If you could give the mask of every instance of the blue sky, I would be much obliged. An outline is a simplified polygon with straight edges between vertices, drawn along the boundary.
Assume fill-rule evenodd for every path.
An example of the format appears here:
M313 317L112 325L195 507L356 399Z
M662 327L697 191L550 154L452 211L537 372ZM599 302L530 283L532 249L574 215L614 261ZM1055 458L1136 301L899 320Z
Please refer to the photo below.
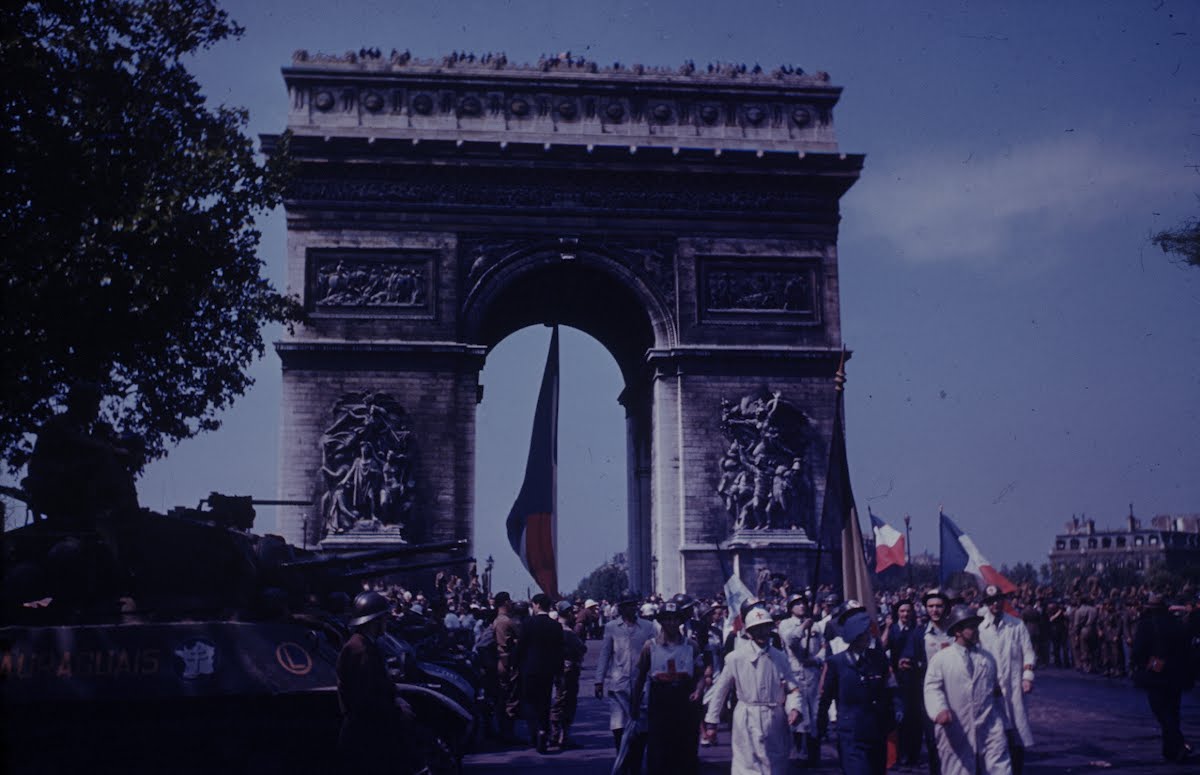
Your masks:
M1044 562L1054 534L1074 512L1116 526L1132 502L1138 515L1200 512L1200 272L1177 266L1149 243L1150 235L1200 211L1200 4L1167 0L1110 3L678 2L330 2L250 0L225 4L247 33L198 57L194 67L211 101L246 107L255 133L284 129L288 98L279 72L297 48L334 53L370 46L433 58L454 50L505 51L513 62L568 50L600 61L675 66L687 59L823 69L846 91L834 115L842 151L868 154L862 178L844 199L840 255L843 332L854 357L848 366L847 425L851 470L861 513L870 508L895 524L911 513L915 548L937 549L937 510L941 504L993 563ZM560 462L560 574L566 586L625 544L625 445L616 362L593 340L567 329L563 336ZM548 328L515 333L492 352L482 376L486 392L479 410L476 553L497 559L496 584L522 591L530 582L506 545L501 524L519 487ZM228 413L223 430L182 444L140 481L142 503L156 509L195 502L210 490L273 497L276 481L279 363L272 352L253 369L258 385ZM278 283L284 272L284 220L277 212L263 220L262 258ZM271 529L274 516L264 508L259 528Z

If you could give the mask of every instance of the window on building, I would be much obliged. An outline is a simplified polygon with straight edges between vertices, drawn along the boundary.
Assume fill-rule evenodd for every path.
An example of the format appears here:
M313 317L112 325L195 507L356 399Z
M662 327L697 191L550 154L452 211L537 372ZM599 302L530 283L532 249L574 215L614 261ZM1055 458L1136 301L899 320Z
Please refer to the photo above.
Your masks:
M1093 548L1091 549L1097 548L1097 540L1094 538L1089 538L1087 544L1088 548Z
M1056 550L1064 550L1066 547L1066 542L1062 540L1058 540L1056 543Z
M1143 536L1136 536L1134 539L1134 546L1142 546L1144 542Z
M1116 538L1116 544L1118 548L1122 548L1126 547L1126 538L1122 536Z
M1148 545L1158 545L1158 536L1154 535L1148 536Z
M1111 548L1112 544L1111 538L1107 537L1103 537L1101 541L1102 548Z
M1073 550L1080 549L1080 544L1079 539L1072 538L1074 539L1070 539L1070 548Z

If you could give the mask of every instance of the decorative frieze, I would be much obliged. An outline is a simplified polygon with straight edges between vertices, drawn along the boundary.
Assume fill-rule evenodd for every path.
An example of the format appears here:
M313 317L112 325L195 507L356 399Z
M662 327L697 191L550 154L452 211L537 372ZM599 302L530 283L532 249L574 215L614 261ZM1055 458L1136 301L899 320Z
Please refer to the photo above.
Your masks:
M356 249L310 249L308 253L308 306L314 313L404 317L428 317L433 315L436 288L434 277L436 269L435 256L427 251L368 250Z
M820 259L701 256L698 261L698 309L703 320L710 322L745 322L769 320L776 323L817 324L821 323Z
M722 65L701 69L690 63L678 69L615 66L606 68L583 60L553 58L531 65L496 64L499 58L448 57L441 60L416 60L407 55L334 57L298 52L284 72L293 101L289 127L298 133L351 128L386 129L396 137L431 137L442 131L460 137L481 136L562 143L633 141L640 144L716 148L835 150L831 111L840 93L824 73L811 75L790 66L768 72L758 68Z

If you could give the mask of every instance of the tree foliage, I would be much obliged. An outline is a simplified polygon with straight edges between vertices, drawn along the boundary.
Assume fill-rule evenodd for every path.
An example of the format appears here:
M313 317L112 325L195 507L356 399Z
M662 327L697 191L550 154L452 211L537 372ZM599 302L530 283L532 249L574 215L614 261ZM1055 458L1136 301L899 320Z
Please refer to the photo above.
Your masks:
M1192 219L1176 229L1162 231L1154 235L1151 239L1153 244L1159 247L1166 253L1172 254L1185 264L1194 267L1200 267L1200 219Z
M623 553L618 553L610 561L603 563L582 580L573 595L575 598L615 601L629 588L629 582L626 559Z
M183 60L242 31L212 0L45 0L4 5L0 60L2 186L0 190L0 277L0 455L14 471L27 460L32 433L54 412L71 383L82 378L99 383L107 396L105 415L119 430L143 435L150 457L162 455L167 444L218 426L218 413L252 384L245 370L263 352L262 325L299 319L298 303L276 291L262 275L254 217L280 203L285 164L281 157L260 162L241 110L209 106Z

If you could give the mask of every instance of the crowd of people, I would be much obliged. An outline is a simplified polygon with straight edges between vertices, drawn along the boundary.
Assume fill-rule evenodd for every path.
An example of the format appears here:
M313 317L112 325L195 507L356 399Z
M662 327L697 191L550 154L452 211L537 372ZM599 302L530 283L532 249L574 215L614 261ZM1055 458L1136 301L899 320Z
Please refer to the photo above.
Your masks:
M734 773L783 773L795 757L807 766L819 764L823 742L833 743L844 773L883 773L889 766L928 767L930 773L1019 773L1023 770L1026 749L1034 743L1026 710L1039 669L1053 666L1120 679L1127 676L1144 691L1163 732L1163 758L1180 762L1190 753L1179 726L1180 694L1191 685L1200 637L1200 608L1196 594L1186 589L1172 607L1163 596L1140 588L1106 591L1085 583L1061 595L1049 587L934 589L905 588L876 594L874 601L843 601L831 587L794 589L785 579L765 578L730 611L722 593L707 598L624 595L615 600L553 599L541 593L519 602L503 591L488 597L472 573L466 579L440 574L430 596L396 587L379 589L393 611L424 615L450 640L473 652L483 676L489 731L503 745L528 745L543 753L577 745L571 736L589 642L600 641L592 693L606 702L618 772L698 772L700 747L714 744L720 724L728 722ZM896 744L889 762L888 737Z

